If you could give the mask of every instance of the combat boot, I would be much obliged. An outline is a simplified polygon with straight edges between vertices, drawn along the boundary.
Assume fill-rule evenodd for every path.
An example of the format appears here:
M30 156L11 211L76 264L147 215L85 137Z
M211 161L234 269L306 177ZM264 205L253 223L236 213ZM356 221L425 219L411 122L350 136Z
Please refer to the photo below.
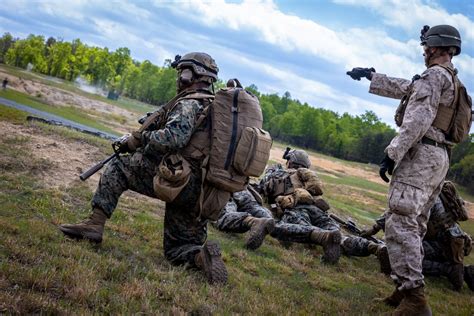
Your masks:
M455 291L461 291L464 281L464 267L462 263L457 263L449 264L451 263L447 263L445 264L446 268L445 275L447 276Z
M472 265L464 267L464 279L468 286L471 291L474 291L474 265Z
M398 288L395 288L395 289L390 296L387 297L382 299L378 298L375 299L375 301L380 302L382 302L387 305L393 307L398 307L403 299L404 298L404 294L403 292L398 290Z
M207 241L202 247L199 253L196 254L195 259L195 263L198 268L203 271L207 279L210 284L215 285L223 284L227 283L228 274L224 263L221 256L221 251L219 245L215 242L211 241Z
M322 245L324 250L324 254L322 258L322 262L332 264L336 264L339 260L341 249L340 251L340 246L342 237L339 230L333 230L329 231L329 230L316 229L311 232L310 238L312 242L318 245Z
M432 314L431 310L428 304L425 296L423 287L419 287L412 289L404 290L404 297L397 309L393 312L392 316L406 316L410 315L425 316L431 316Z
M250 228L249 237L246 243L246 248L253 250L257 249L261 246L266 235L272 232L275 226L275 222L273 218L258 218L249 216L244 219L243 224Z
M92 213L89 218L77 224L64 224L59 226L59 229L67 236L74 239L86 239L92 242L97 243L101 243L105 224L107 217L105 213L99 208L94 208Z
M464 280L464 268L463 264L459 263L445 262L438 262L427 260L423 261L423 274L427 275L436 276L446 276L452 285L454 291L460 291L462 288Z
M374 242L370 242L368 246L368 250L370 254L373 254L378 258L380 266L380 271L386 275L389 276L391 272L391 268L388 253L387 247L384 245L378 244Z

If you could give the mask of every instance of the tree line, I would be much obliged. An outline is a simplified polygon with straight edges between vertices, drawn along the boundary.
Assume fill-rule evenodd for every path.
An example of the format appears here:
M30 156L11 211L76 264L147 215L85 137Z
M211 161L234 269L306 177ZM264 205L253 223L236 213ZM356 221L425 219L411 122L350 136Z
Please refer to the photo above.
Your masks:
M161 105L176 95L175 86L176 71L170 67L171 60L165 60L163 66L157 66L147 60L140 62L132 59L130 50L124 47L111 51L107 48L95 47L82 43L79 38L69 42L51 37L46 39L42 36L30 35L24 39L13 38L11 34L5 33L0 39L0 62L23 68L31 64L35 72L72 81L76 80L79 76L85 78L89 83L144 102L156 105ZM379 163L384 155L384 149L396 134L395 130L381 121L374 112L368 111L361 115L339 114L330 110L314 107L291 98L291 93L286 92L282 95L261 93L254 84L246 88L259 97L264 117L264 128L269 131L274 139L285 141L304 148L308 148L343 159L371 163ZM474 193L474 147L472 141L467 141L454 147L450 174L456 181L465 185ZM218 81L217 88L222 87L224 82Z

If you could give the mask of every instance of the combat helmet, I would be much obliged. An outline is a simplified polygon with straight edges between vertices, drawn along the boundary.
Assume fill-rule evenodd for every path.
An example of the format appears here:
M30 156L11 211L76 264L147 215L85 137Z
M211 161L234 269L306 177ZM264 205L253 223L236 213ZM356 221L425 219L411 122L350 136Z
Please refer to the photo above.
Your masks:
M174 62L171 63L171 66L179 71L181 69L186 67L190 67L197 76L206 76L212 78L212 82L217 81L217 76L219 69L214 59L209 55L205 53L199 52L192 52L184 55L185 56L176 55Z
M459 55L461 51L461 37L459 31L455 27L448 25L438 25L430 28L429 26L425 25L421 31L420 41L421 39L421 45L425 45L429 47L455 47L456 49L454 56Z
M291 150L286 156L287 162L290 167L294 167L295 165L299 167L308 168L310 168L311 164L311 162L307 153L303 150Z

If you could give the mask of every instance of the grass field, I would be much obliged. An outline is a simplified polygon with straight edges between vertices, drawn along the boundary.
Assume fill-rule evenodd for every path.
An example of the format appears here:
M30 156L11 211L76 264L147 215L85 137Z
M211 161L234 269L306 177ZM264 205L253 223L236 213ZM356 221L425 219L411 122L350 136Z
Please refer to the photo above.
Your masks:
M222 287L209 286L200 274L182 267L171 266L164 258L162 245L163 225L163 202L127 193L123 196L112 218L107 222L104 240L101 246L67 240L57 229L58 224L78 221L87 216L96 178L84 183L75 178L66 184L48 185L44 181L50 173L62 168L53 158L42 157L36 152L37 142L26 136L25 132L48 140L46 145L90 146L98 150L83 165L87 165L110 152L110 145L103 140L58 127L25 122L26 113L0 106L0 126L19 129L23 132L3 134L0 141L0 313L36 314L181 314L188 313L197 315L222 314L378 315L391 312L390 308L373 301L390 293L393 288L392 282L378 271L378 263L375 257L355 258L342 257L337 267L320 264L321 248L294 245L289 249L283 248L275 239L267 238L263 246L256 251L244 250L245 235L225 234L210 226L209 237L222 245L224 259L229 271L229 284ZM335 173L338 177L322 176L325 186L325 195L335 212L343 216L352 218L362 225L367 225L384 210L386 186L352 176ZM461 294L451 291L447 279L427 277L427 292L435 315L471 315L474 308L473 294L465 286ZM474 236L474 224L472 220L463 224L464 229ZM468 264L474 264L474 260L472 256L465 259Z

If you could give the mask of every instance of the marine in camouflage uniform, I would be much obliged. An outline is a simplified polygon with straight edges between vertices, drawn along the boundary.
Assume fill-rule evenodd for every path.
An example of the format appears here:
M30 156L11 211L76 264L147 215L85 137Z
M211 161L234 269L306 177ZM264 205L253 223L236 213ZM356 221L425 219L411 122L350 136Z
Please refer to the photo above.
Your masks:
M338 262L340 255L341 234L338 225L324 212L314 205L296 203L290 207L281 208L280 214L276 214L279 220L271 235L283 242L291 242L308 243L322 245L324 250L322 261L327 263L334 264ZM288 147L282 157L287 160L287 169L285 169L279 164L267 168L263 177L257 187L259 191L270 205L274 204L278 198L288 193L287 190L297 188L289 176L290 173L298 169L305 169L307 172L314 173L308 169L311 165L308 154L302 150L292 150ZM279 183L279 190L273 187L275 183Z
M427 224L427 232L423 240L423 246L424 256L422 266L424 275L440 277L445 275L452 284L454 290L460 291L464 281L473 292L474 290L474 266L463 266L463 257L470 254L472 246L472 239L464 232L463 232L457 222L458 218L451 212L446 209L440 197L437 197L434 205L430 211L430 217ZM363 236L371 236L375 234L379 231L385 229L385 216L381 215L371 228L363 232Z
M243 233L250 231L246 246L249 249L254 250L260 247L266 235L270 233L274 230L275 222L269 210L265 208L256 200L255 195L259 193L253 193L248 190L233 193L232 197L223 209L218 219L215 224L216 228L222 231L230 233Z
M398 99L408 96L403 119L396 121L401 125L397 136L393 138L385 150L386 156L382 162L380 172L382 178L388 182L385 173L393 174L390 184L388 196L388 210L386 214L386 240L392 268L392 277L396 285L396 289L390 298L400 304L395 312L396 315L409 314L432 315L425 296L422 269L423 252L422 241L427 229L426 225L429 217L429 211L441 190L441 186L449 167L449 160L447 148L450 144L442 130L433 125L440 107L453 107L454 93L454 84L451 72L443 67L454 70L451 58L461 52L461 41L459 33L454 27L442 25L431 28L427 26L422 29L421 43L424 49L424 57L427 68L416 81L390 77L375 72L373 68L356 68L347 73L356 80L363 76L371 81L369 92L378 95ZM357 73L362 74L356 78Z
M275 223L272 213L258 202L255 196L255 193L250 190L244 190L233 194L232 198L226 205L221 213L219 218L215 224L216 228L224 232L233 233L243 233L250 231L248 239L245 246L250 249L257 249L262 243L266 235L270 233L272 237L277 239L284 244L294 242L308 244L315 244L317 240L317 236L320 231L313 223L319 221L318 225L326 227L333 230L339 230L339 226L320 209L313 205L302 205L290 210L286 210L282 218ZM373 254L378 257L381 265L381 271L386 274L390 274L390 267L386 247L360 237L343 235L341 240L340 247L341 253L348 256L358 256L362 257L369 256Z
M279 214L275 214L277 221L270 235L286 245L292 242L323 245L325 252L323 261L334 263L338 260L340 253L350 256L368 256L373 253L379 258L383 272L388 273L390 269L386 248L362 238L351 236L342 236L338 224L328 216L326 212L316 205L305 203L299 203L281 211ZM249 225L245 223L245 219L254 218L272 218L271 212L261 206L261 199L256 200L249 191L245 190L234 194L232 199L224 209L217 223L217 229L228 232L244 232L250 229ZM283 157L287 162L289 169L285 169L279 164L268 167L262 179L255 188L264 195L268 203L273 204L278 197L271 188L275 182L285 178L285 186L292 186L290 179L286 176L297 168L305 168L308 173L311 163L306 152L301 150L292 150L288 147ZM252 234L250 234L249 242L252 238Z
M79 239L87 239L97 243L101 243L105 221L112 216L121 195L127 189L156 198L153 182L157 168L165 153L175 153L186 147L192 136L201 126L196 125L205 106L203 98L194 99L190 98L179 99L167 114L163 123L155 129L134 132L119 149L123 152L129 152L111 160L101 177L92 201L93 212L89 219L79 224L72 225L68 224L60 225L60 230L68 236ZM171 263L179 265L184 264L202 269L211 283L225 283L227 279L227 272L220 256L220 250L217 243L207 241L207 220L200 218L198 203L201 191L201 170L199 161L190 161L191 173L189 180L182 190L172 202L166 203L163 244L165 256ZM205 53L188 53L182 59L178 56L173 66L177 68L178 74L177 86L178 96L187 96L199 90L201 94L207 94L212 97L211 86L217 79L218 68L213 59Z

